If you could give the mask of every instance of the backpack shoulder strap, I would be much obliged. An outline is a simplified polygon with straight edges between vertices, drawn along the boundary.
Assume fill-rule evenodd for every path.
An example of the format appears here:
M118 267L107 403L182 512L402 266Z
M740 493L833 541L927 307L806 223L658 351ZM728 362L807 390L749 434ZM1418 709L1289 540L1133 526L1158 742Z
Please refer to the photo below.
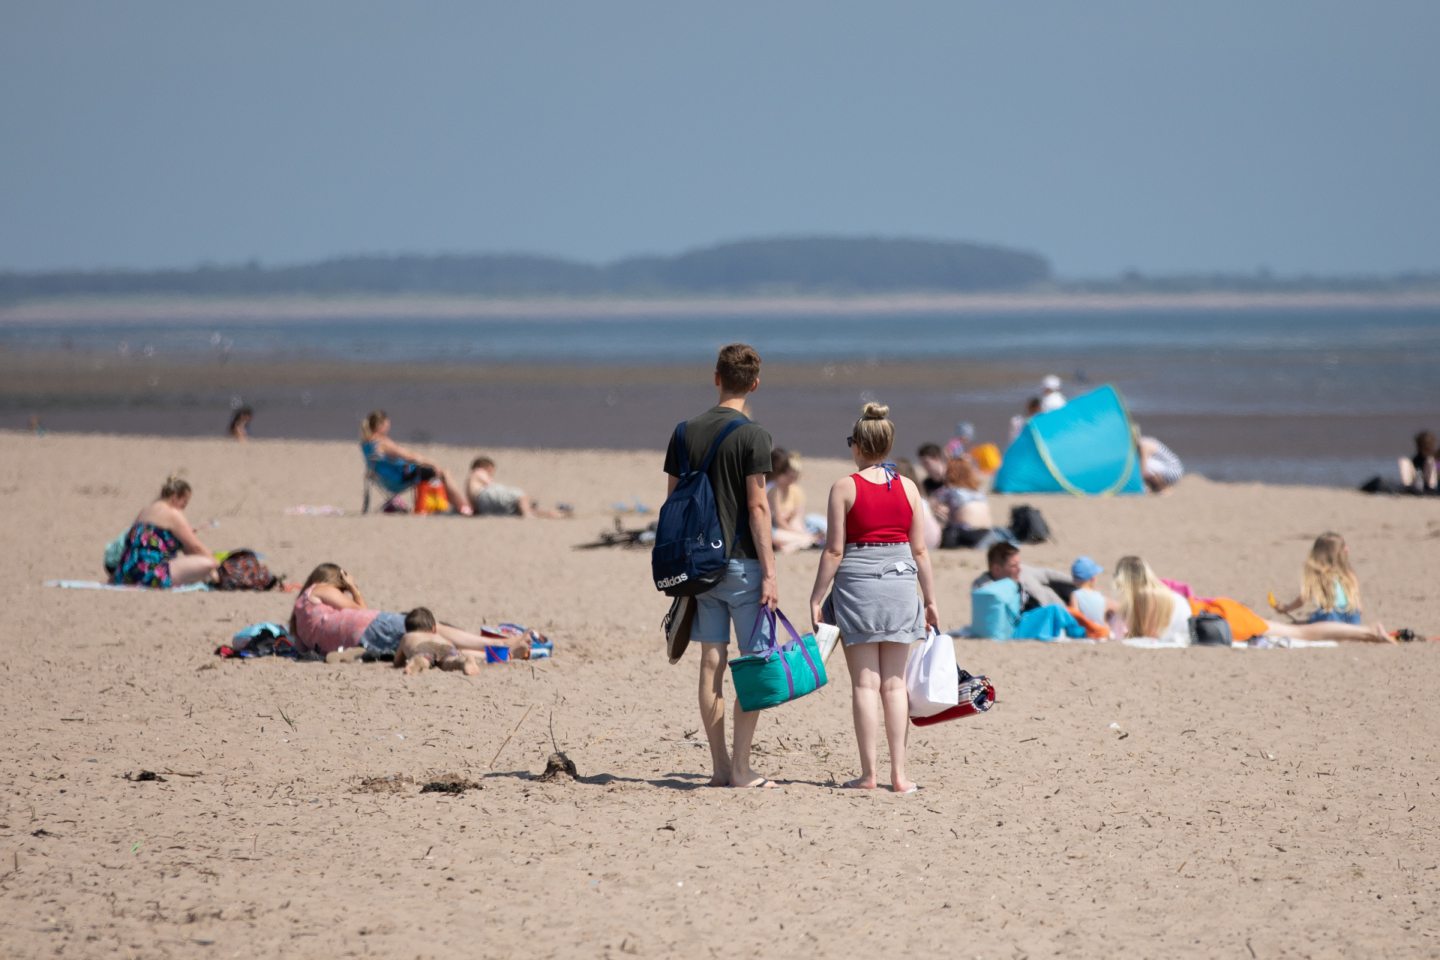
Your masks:
M700 472L707 473L721 445L728 436L741 426L750 422L743 414L728 422L721 430L712 443L704 459L698 468Z

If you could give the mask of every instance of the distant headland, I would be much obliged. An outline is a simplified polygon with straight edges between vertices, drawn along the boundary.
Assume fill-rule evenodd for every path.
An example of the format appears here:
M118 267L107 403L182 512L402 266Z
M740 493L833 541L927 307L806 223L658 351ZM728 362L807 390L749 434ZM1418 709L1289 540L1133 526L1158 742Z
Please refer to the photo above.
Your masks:
M1152 307L1275 305L1435 305L1440 302L1440 272L1348 277L1278 276L1269 272L1148 276L1133 272L1109 279L1069 280L1056 278L1050 262L1039 253L963 241L822 236L741 240L665 256L639 256L601 265L531 254L349 256L300 265L201 265L187 269L0 272L0 320L15 322L73 319L224 315L265 317L320 316L336 310L348 315L488 316L497 312L523 315L643 313L679 308L704 312L884 311Z

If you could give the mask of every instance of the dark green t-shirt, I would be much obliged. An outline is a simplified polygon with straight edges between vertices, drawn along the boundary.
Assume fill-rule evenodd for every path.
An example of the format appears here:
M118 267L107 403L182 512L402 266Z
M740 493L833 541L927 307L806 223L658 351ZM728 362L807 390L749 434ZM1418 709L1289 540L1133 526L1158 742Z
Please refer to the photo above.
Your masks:
M735 559L752 559L757 556L746 510L746 477L769 472L772 464L772 439L767 430L754 422L739 427L726 438L718 451L709 473L729 557ZM742 414L729 408L717 406L686 422L686 451L677 450L676 436L672 433L666 454L664 469L667 474L678 477L686 470L686 460L681 459L682 455L688 459L688 469L698 468L711 444L724 426Z

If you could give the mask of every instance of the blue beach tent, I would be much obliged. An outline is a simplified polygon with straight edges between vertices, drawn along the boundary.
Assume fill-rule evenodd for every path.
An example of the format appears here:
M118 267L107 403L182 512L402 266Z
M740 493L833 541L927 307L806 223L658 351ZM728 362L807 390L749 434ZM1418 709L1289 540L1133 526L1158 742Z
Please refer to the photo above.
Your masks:
M1071 400L1060 409L1034 416L1005 453L993 486L996 493L1068 493L1079 496L1102 496L1145 492L1129 415L1118 392L1109 384Z

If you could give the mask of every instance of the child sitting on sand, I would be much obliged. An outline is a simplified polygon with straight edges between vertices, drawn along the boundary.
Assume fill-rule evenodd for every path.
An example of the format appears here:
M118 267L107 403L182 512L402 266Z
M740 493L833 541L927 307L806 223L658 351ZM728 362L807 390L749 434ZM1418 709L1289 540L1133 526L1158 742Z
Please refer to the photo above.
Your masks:
M1290 603L1275 608L1279 613L1290 614L1308 603L1313 603L1316 609L1304 623L1337 622L1352 624L1361 624L1361 607L1358 580L1349 563L1348 547L1339 533L1327 532L1316 539L1302 570L1301 594Z
M554 510L541 510L531 501L523 490L494 482L496 462L488 456L478 456L473 460L465 491L470 506L476 516L508 516L554 518L570 517L571 511L563 505Z
M1097 588L1096 579L1105 569L1088 556L1080 556L1073 562L1071 572L1075 587L1070 599L1071 612L1077 612L1097 628L1108 630L1107 640L1117 635L1118 603Z
M441 636L437 631L437 622L432 612L425 607L412 609L405 617L405 631L394 657L394 666L403 669L406 675L418 673L435 666L443 670L463 672L467 677L478 674L485 655L482 651L462 651ZM523 642L509 649L509 657L513 659L529 659L529 644Z

